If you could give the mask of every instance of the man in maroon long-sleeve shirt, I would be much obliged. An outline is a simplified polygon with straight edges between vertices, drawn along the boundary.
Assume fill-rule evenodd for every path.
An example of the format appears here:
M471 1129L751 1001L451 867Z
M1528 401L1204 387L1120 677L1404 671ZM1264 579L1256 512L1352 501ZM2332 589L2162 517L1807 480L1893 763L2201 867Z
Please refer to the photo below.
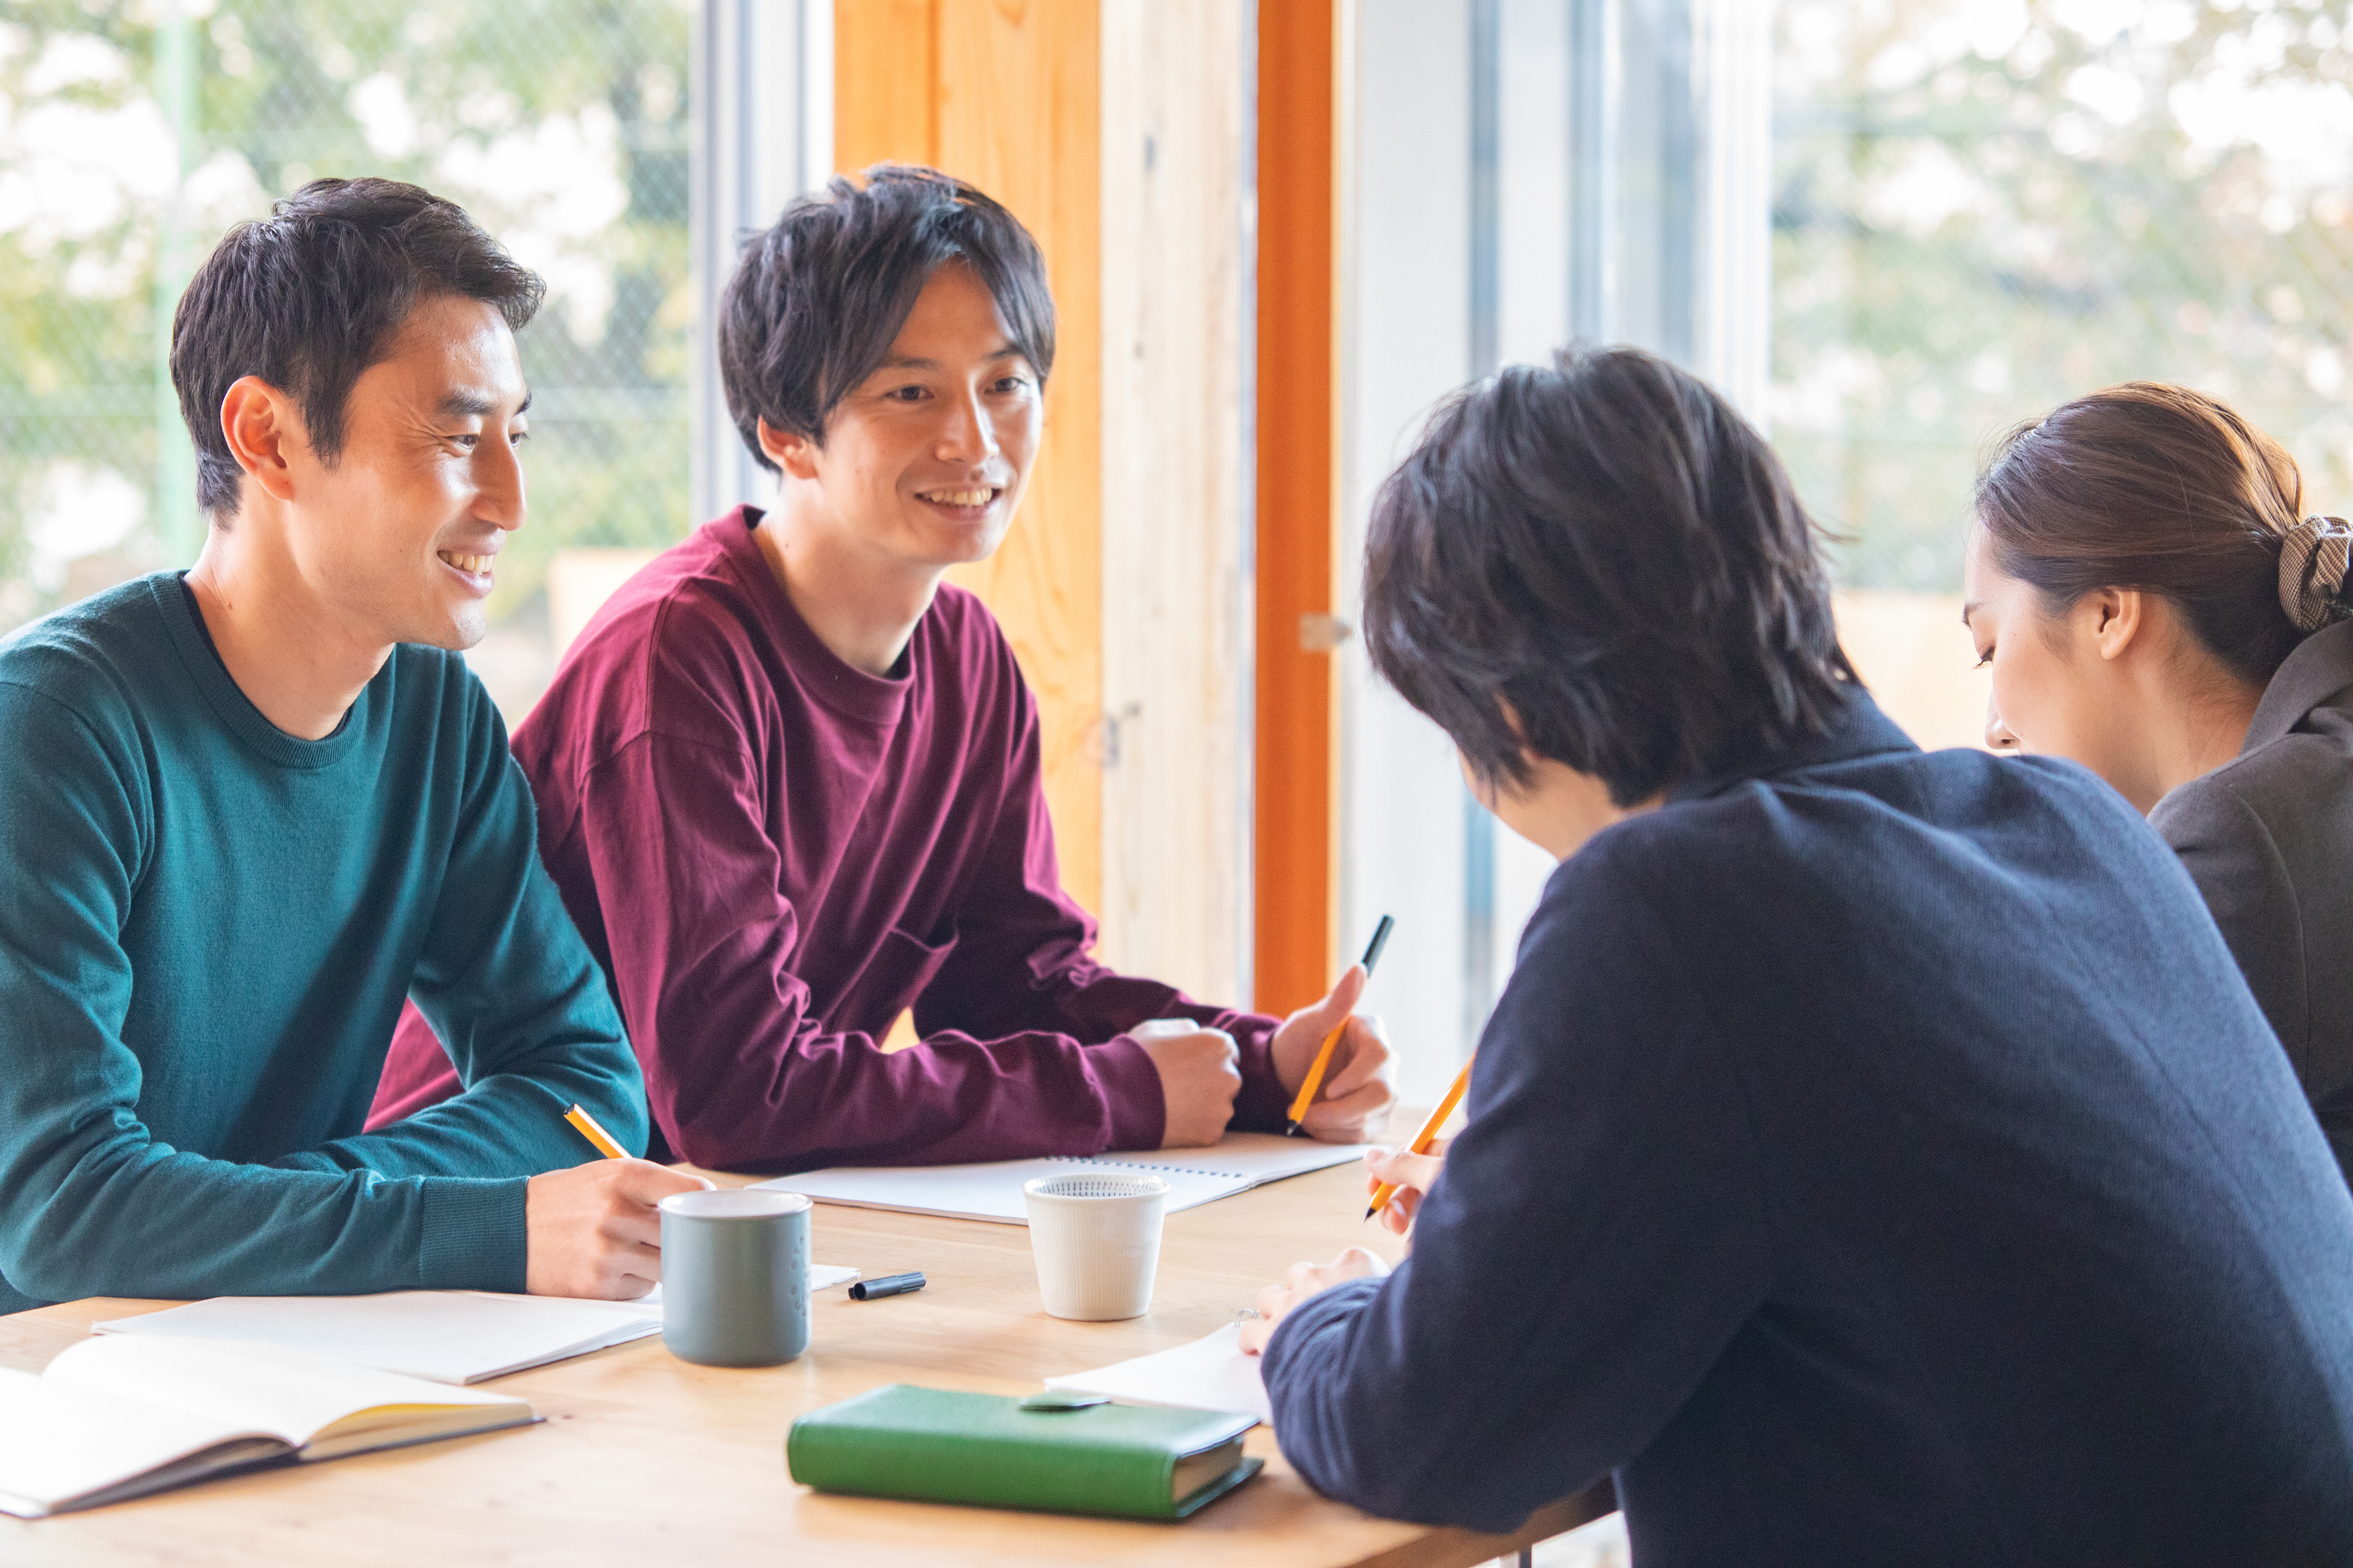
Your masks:
M1354 1007L1362 972L1288 1021L1198 1005L1157 982L1119 975L1090 959L1094 923L1061 889L1041 782L1038 709L1000 628L976 598L940 581L946 566L989 555L1009 525L1038 449L1054 319L1036 245L1010 215L971 187L925 170L882 167L789 207L776 227L749 245L722 307L721 353L731 408L748 444L781 480L775 510L739 509L705 526L627 584L586 626L512 744L539 804L542 854L614 989L646 1075L658 1156L733 1169L959 1161L1207 1143L1230 1126L1276 1131L1322 1037ZM1391 1100L1388 1049L1374 1026L1353 1019L1307 1131L1350 1140L1377 1129ZM413 1010L403 1021L376 1101L376 1119L401 1117L459 1089L440 1045ZM885 1054L880 1037L912 1005L921 1043Z

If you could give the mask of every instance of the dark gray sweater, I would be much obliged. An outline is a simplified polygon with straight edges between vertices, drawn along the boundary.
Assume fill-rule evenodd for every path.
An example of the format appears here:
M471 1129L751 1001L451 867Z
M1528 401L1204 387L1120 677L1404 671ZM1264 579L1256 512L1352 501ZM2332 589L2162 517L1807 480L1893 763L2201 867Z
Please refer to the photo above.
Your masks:
M2340 1167L2353 1174L2353 622L2341 622L2310 637L2291 654L2265 689L2238 759L2169 792L2148 819L2189 871L2319 1116Z

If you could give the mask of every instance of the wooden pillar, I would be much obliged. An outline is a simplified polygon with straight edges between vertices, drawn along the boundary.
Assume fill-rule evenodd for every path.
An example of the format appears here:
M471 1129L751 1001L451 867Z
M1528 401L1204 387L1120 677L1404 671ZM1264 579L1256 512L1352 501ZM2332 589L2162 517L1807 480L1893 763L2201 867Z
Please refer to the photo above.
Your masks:
M1246 861L1250 714L1243 424L1246 251L1245 22L1249 0L1103 0L1103 614L1105 707L1103 953L1107 961L1218 1002L1240 1002L1248 953L1250 868Z
M1046 394L1046 442L1021 510L1005 542L990 560L950 572L951 579L980 595L1005 628L1042 709L1045 780L1065 887L1090 910L1102 908L1103 779L1102 415L1100 0L837 0L835 14L835 166L851 173L883 160L926 163L973 182L1021 218L1043 248L1058 312L1057 360Z
M1049 794L1067 886L1104 920L1106 959L1219 1000L1235 997L1246 919L1256 1004L1281 1011L1318 995L1335 970L1338 683L1332 653L1303 646L1303 619L1325 624L1335 603L1338 0L1260 2L1255 477L1243 471L1244 0L835 0L836 164L848 172L887 158L925 163L975 181L1022 217L1044 247L1061 324L1044 456L1016 528L993 561L952 574L982 595L1008 630L1044 711ZM1241 517L1245 484L1254 486L1256 602ZM1243 675L1244 627L1255 624L1255 675Z
M1254 814L1256 1005L1277 1014L1318 997L1337 972L1339 671L1328 643L1335 601L1339 474L1338 247L1340 25L1343 0L1284 0L1258 6L1258 205L1255 436L1257 619Z

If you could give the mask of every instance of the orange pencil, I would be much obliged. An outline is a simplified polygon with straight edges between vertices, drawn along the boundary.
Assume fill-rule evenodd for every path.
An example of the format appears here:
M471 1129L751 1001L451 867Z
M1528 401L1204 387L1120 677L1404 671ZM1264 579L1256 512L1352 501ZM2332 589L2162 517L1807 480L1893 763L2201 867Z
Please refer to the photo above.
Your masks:
M1337 1042L1345 1029L1347 1019L1344 1018L1325 1037L1287 1114L1286 1136L1295 1134L1320 1089ZM1393 918L1386 914L1381 919L1360 963L1369 977L1381 954L1394 924Z
M627 1152L580 1104L574 1103L564 1117L607 1159L628 1158Z
M1424 1124L1406 1152L1417 1155L1426 1153L1440 1130L1464 1095L1472 1069L1472 1061L1466 1060L1448 1093ZM1384 1209L1399 1188L1396 1183L1384 1183L1377 1190L1365 1216L1368 1221Z

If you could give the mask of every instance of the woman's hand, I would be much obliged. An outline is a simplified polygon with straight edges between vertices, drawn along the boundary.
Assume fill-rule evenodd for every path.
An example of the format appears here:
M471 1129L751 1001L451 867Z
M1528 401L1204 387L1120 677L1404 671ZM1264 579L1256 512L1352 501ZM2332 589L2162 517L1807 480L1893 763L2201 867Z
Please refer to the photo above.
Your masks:
M1376 1254L1359 1247L1343 1251L1330 1265L1293 1264L1282 1283L1268 1286L1260 1292L1257 1301L1258 1317L1242 1323L1240 1332L1240 1347L1250 1354L1261 1352L1279 1322L1297 1305L1335 1284L1350 1279L1387 1276L1389 1266Z

